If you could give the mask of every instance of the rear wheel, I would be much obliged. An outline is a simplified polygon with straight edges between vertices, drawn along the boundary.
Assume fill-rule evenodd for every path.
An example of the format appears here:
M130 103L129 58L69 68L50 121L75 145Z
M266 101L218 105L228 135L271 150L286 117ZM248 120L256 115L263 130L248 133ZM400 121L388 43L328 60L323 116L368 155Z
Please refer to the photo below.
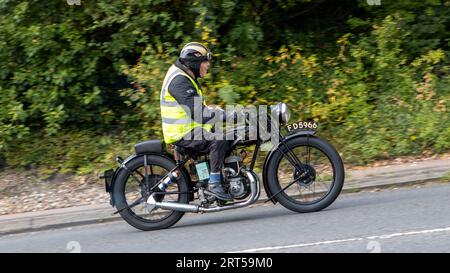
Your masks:
M344 166L341 158L335 149L326 141L317 137L307 137L301 136L287 141L290 151L281 144L279 150L275 151L268 165L267 172L268 185L273 195L278 193L275 198L285 207L293 211L300 212L312 212L321 210L327 207L335 201L342 189L344 181ZM303 169L294 167L296 162L301 162Z
M134 159L127 163L127 167L130 171L130 173L123 169L119 172L114 185L114 199L119 210L128 206L133 207L119 212L124 220L135 228L146 231L151 230L168 228L180 220L184 213L177 211L158 209L148 211L146 201L150 193L149 189L154 185L175 166L175 162L165 157L154 155L144 155ZM164 191L167 193L163 195L156 195L154 199L158 202L163 201L185 203L189 202L188 194L169 194L172 192L188 192L188 187L186 178L182 175ZM144 157L147 156L147 171L145 170ZM147 173L148 179L145 178Z

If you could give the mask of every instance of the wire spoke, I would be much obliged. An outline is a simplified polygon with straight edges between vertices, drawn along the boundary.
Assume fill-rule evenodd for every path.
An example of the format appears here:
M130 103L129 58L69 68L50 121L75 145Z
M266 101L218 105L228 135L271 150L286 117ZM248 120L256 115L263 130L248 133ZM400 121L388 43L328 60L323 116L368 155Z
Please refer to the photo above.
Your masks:
M140 197L130 205L131 212L137 217L148 222L160 221L172 215L173 211L169 210L156 209L148 212L145 202L142 202L149 194L148 186L150 186L156 182L167 173L170 171L161 166L152 164L148 164L144 158L144 164L141 166L129 172L129 177L126 182L125 187L125 196L126 200L135 200L138 195ZM180 194L176 194L179 190L178 183L174 183L170 185L170 191L161 195L155 195L155 198L159 198L158 202L164 200L166 197L166 193L169 197L170 201L176 201L180 198ZM139 186L131 182L133 180L138 181L138 178L132 173L142 174L139 170L143 170L146 176L142 176L142 181L140 181ZM143 206L136 206L140 203L143 203ZM141 199L139 203L136 201Z
M332 187L333 183L333 173L334 171L330 159L320 150L312 146L301 145L303 146L292 147L289 154L283 154L278 166L278 179L280 186L287 185L281 190L283 191L290 188L293 183L297 182L297 187L293 190L286 191L286 194L297 203L309 203L316 202L324 198L328 194ZM295 179L295 178L301 174L294 165L294 169L288 168L294 164L294 157L298 156L303 159L304 159L306 170L312 175L311 180ZM294 182L291 179L294 175ZM287 169L291 169L288 172Z

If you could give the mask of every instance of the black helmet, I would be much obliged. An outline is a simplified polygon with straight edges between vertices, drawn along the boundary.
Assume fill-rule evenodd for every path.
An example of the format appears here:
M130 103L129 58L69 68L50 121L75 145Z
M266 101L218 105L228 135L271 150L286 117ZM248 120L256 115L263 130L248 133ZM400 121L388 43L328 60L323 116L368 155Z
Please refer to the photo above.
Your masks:
M211 51L205 46L200 43L194 42L190 42L184 46L180 53L179 59L181 63L187 66L194 73L197 78L199 75L200 64L204 61L210 61L212 57Z

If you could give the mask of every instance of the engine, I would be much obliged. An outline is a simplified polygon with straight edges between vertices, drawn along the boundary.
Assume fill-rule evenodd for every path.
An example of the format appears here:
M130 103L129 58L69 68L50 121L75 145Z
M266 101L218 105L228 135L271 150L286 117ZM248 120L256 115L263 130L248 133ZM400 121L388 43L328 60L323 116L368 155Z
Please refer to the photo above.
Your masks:
M226 188L231 195L236 199L243 199L247 197L250 193L250 187L249 182L245 175L241 171L243 159L237 155L229 155L224 161L223 175Z

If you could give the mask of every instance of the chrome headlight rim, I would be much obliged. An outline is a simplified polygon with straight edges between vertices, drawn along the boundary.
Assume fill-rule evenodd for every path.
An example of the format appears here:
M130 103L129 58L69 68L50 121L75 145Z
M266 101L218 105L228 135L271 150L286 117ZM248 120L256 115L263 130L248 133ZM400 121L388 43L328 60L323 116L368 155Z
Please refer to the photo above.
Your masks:
M284 124L285 124L289 121L291 113L290 114L290 110L286 103L280 103L280 121Z
M290 117L290 112L289 108L286 103L281 103L281 102L274 105L272 107L272 117L276 119L278 124L285 124L289 121Z

